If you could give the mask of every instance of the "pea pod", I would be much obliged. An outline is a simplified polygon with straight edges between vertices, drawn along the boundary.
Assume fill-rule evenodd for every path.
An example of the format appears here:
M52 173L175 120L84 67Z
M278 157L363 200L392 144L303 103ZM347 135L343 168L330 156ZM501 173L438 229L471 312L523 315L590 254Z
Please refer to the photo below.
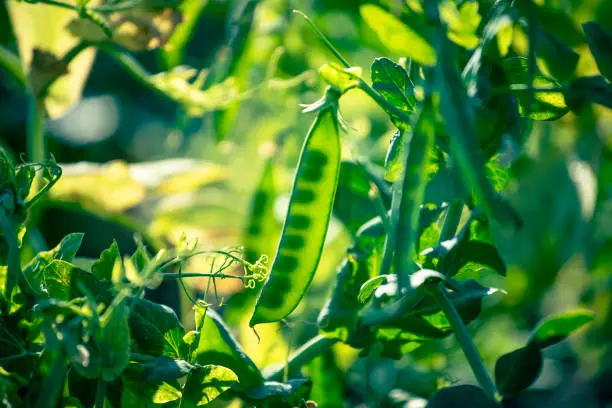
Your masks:
M339 175L341 152L341 145L336 112L334 106L328 106L319 112L305 140L298 165L286 218L276 256L269 276L263 288L250 321L250 326L281 320L291 313L299 304L314 276L321 254L332 210Z
M401 200L399 206L399 219L395 244L395 251L396 271L400 288L409 288L409 276L413 271L413 259L418 239L420 207L424 200L425 188L427 184L426 174L430 153L434 146L435 132L435 121L431 97L426 97L421 114L415 126L414 133L408 143L402 186Z

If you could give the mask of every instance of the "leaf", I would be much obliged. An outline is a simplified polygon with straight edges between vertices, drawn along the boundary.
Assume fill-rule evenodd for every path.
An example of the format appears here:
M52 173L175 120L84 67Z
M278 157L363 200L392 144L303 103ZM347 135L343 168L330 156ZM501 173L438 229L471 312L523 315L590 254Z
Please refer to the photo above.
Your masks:
M91 267L92 273L102 280L111 280L112 276L112 272L116 262L121 259L118 246L114 239L110 247L102 252L99 259L94 262Z
M342 161L340 165L340 169L333 207L333 214L344 226L352 235L356 235L359 229L362 225L378 215L378 211L374 199L370 195L372 188L372 179L365 168L357 163L349 161ZM385 195L383 191L382 196L384 201L386 201Z
M151 84L169 97L180 103L188 115L197 117L203 115L208 112L225 109L240 99L238 84L233 77L228 77L222 82L215 84L204 90L201 89L204 71L198 74L197 70L183 66L179 66L169 71L156 74L148 78Z
M526 92L519 92L517 96L519 103L519 112L522 116L537 120L555 120L560 118L566 114L569 110L562 93L558 92L535 92L534 97L529 110L528 106L529 100ZM509 80L509 85L528 85L529 80L527 59L522 57L513 57L504 60L502 64L504 70ZM533 80L534 87L561 87L557 82L540 74L535 74Z
M495 370L495 380L497 388L502 395L509 395L519 393L527 388L536 381L542 369L543 361L542 353L538 347L528 344L526 347L520 348L502 356L496 361Z
M612 85L600 76L593 76L591 77L579 77L572 81L565 95L568 103L572 110L579 113L585 103L596 103L606 107L612 110Z
M469 385L461 385L459 386L447 387L440 390L435 393L428 403L427 408L463 408L468 406L471 408L496 408L498 407L497 403L488 398L484 392L480 388Z
M408 57L419 63L428 66L433 66L436 62L436 53L434 49L427 40L418 33L391 14L379 7L371 4L366 4L359 8L360 14L365 22L377 35L380 41L390 52L399 57Z
M159 382L174 380L185 376L191 372L196 367L183 360L176 360L166 356L162 356L141 364L142 374L142 379L146 381Z
M439 7L440 18L447 24L449 31L448 35L450 40L463 47L469 49L474 49L479 43L479 39L476 33L481 21L480 15L478 12L478 2L464 2L458 9L454 2L446 0L440 3Z
M537 46L536 49L537 55L542 57L547 70L556 78L560 80L568 80L573 76L579 61L579 55L563 43L545 31L541 29L536 31L538 36L536 42Z
M382 97L394 106L407 114L412 113L416 102L413 89L414 87L405 68L384 57L375 59L371 67L371 76L373 88L380 93ZM411 124L403 121L387 108L383 107L395 126L402 131L406 131L411 129Z
M589 47L601 74L609 81L612 82L612 33L594 22L586 22L582 26L586 36Z
M291 379L286 382L282 382L267 381L258 386L253 387L246 389L246 399L257 403L257 407L266 402L270 406L296 406L308 396L311 388L311 384L309 380L305 379Z
M23 66L28 74L28 80L35 92L40 91L41 86L48 79L53 65L53 76L61 75L49 89L44 98L44 107L50 119L57 119L61 117L77 103L81 98L82 91L92 65L95 54L93 47L81 52L68 66L62 65L61 58L80 41L65 27L74 17L75 11L40 3L34 4L23 2L12 2L7 5L12 27L16 37ZM70 0L70 4L77 3Z
M183 391L184 403L190 403L184 406L188 407L191 405L196 406L200 406L208 404L233 386L238 383L238 378L234 372L226 367L215 365L204 365L206 366L196 368L188 375Z
M129 323L133 341L132 346L133 352L138 352L158 357L163 355L176 360L188 360L187 348L183 340L185 333L183 328L174 311L167 306L159 304L143 299L131 299L131 311L129 319Z
M349 90L358 86L359 84L362 70L358 67L344 68L334 63L329 64L325 64L319 68L319 73L324 80L331 86L337 89L339 92L344 93Z
M538 4L534 2L532 4L535 9L536 18L539 24L546 30L569 46L576 46L584 44L584 36L578 25L573 17L560 8L554 7L548 4ZM523 11L523 7L518 9Z
M578 309L549 317L539 324L533 332L529 343L539 348L545 348L565 340L571 334L581 328L595 319L595 315L592 311L584 309Z
M405 137L404 133L398 130L394 134L391 139L389 145L385 158L385 162L384 164L385 170L384 177L386 181L393 182L397 181L403 173L405 163L403 161L404 138Z
M260 384L263 382L262 374L245 352L226 326L220 316L212 310L196 306L196 329L200 332L198 345L193 352L193 357L194 361L201 365L214 364L218 364L228 368L236 374L242 387L248 387Z
M61 178L50 192L51 198L64 202L75 202L86 208L91 209L96 213L104 212L115 213L120 212L138 205L145 197L146 190L143 184L133 178L131 168L123 161L114 161L104 164L84 163L68 166L63 166L63 174Z
M130 330L128 324L128 320L129 310L127 306L125 297L119 295L100 317L100 324L94 334L94 340L96 345L98 357L100 361L100 369L99 376L105 381L113 381L118 378L128 364L130 356Z
M367 302L373 296L376 289L385 282L387 281L387 275L380 275L372 278L367 281L361 286L358 297L359 302L363 304Z

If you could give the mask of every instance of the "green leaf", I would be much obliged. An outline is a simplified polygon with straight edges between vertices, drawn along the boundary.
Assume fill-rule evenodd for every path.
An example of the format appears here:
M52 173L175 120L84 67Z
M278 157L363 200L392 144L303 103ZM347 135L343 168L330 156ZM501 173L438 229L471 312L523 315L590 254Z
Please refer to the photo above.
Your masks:
M100 279L105 280L111 280L112 276L112 272L115 264L120 258L120 254L118 246L114 239L110 247L102 252L99 259L94 262L91 267L91 272L95 275Z
M543 357L539 348L533 345L529 344L527 346L513 351L500 357L496 362L495 369L495 380L497 388L502 395L507 395L516 394L524 390L536 381L541 371L543 363Z
M436 62L436 53L434 49L427 40L416 31L391 14L379 7L372 4L365 4L359 8L361 16L365 22L377 35L381 43L392 53L398 57L408 57L419 63L428 66L433 66Z
M141 364L142 374L142 379L146 381L158 382L169 381L177 379L187 375L196 367L183 360L176 360L166 356L162 356Z
M82 92L95 56L95 51L92 47L82 52L67 66L60 60L68 51L78 44L79 39L72 34L67 27L69 23L76 15L75 11L51 5L14 2L7 5L11 23L19 48L19 53L25 70L28 74L28 81L34 92L38 93L48 80L59 76L44 96L44 108L51 119L57 119L61 117L81 99ZM69 3L74 4L74 0Z
M360 286L370 277L366 254L348 251L347 258L344 259L338 269L331 295L326 302L320 312L317 321L318 327L325 336L338 338L347 344L351 334L357 329L358 319L358 314L360 306L357 298Z
M235 78L229 77L222 82L215 84L204 90L201 89L202 73L198 73L195 69L180 66L169 71L156 74L149 78L151 85L155 87L180 104L185 110L187 114L197 117L203 115L208 112L225 109L229 107L240 99L239 89Z
M546 31L541 29L536 31L538 36L536 43L537 44L536 51L538 56L542 57L546 70L555 78L562 80L568 80L574 75L579 59L579 55L563 43Z
M129 321L130 328L133 340L132 352L138 352L154 356L166 356L176 360L188 360L188 352L187 347L183 340L185 333L183 328L174 311L167 306L159 304L143 299L131 299L131 310Z
M561 118L569 111L563 94L559 92L535 92L530 108L528 107L529 99L526 91L520 91L517 96L519 103L519 113L523 116L538 120L555 120ZM526 58L520 57L513 57L504 60L502 65L509 81L509 85L528 85L529 78L528 73L528 63ZM535 74L533 80L534 87L561 87L557 82L540 74Z
M612 33L594 22L587 22L582 26L586 36L590 50L593 56L601 74L609 81L612 82Z
M200 406L205 405L212 401L233 386L238 383L238 378L234 372L226 367L215 365L208 365L196 368L188 375L183 391L184 402L186 407L193 406Z
M449 31L448 36L452 41L461 46L468 49L474 49L479 43L479 39L476 33L481 21L481 17L478 11L479 6L477 2L464 2L458 9L454 1L447 0L440 3L439 8L440 18L447 24Z
M387 281L387 275L380 275L372 278L367 281L361 286L358 297L359 302L363 304L367 302L373 296L376 289L385 282Z
M372 177L378 177L378 174L372 175L367 171L365 167L357 163L349 161L341 161L340 170L333 207L333 214L344 226L352 235L356 235L361 227L366 223L378 215L378 210L374 201L376 198L371 197L370 193L372 189ZM382 191L382 195L383 203L387 201L385 191Z
M198 346L193 352L193 357L194 361L201 365L214 364L218 364L228 368L236 374L242 387L247 387L257 385L263 383L263 376L251 359L246 354L240 345L231 333L219 315L212 310L197 306L195 307L196 317L196 330L200 331Z
M554 7L548 4L536 4L536 2L530 3L534 6L537 22L546 30L569 46L576 46L584 44L585 39L579 25L573 17L560 8ZM518 10L524 10L522 7Z
M536 347L543 348L553 345L562 341L574 332L581 328L595 319L595 315L592 311L584 309L577 309L572 311L549 317L539 324L533 332L530 340L530 344L534 344Z
M600 76L593 76L591 77L580 77L572 81L565 95L568 103L572 110L579 113L585 103L596 103L606 107L612 110L612 85Z
M329 64L325 64L319 68L319 73L324 80L331 86L337 89L339 92L344 93L349 90L358 86L359 84L362 71L359 67L344 68L334 63Z
M371 76L373 88L381 94L389 103L407 114L412 113L416 102L413 90L414 86L411 81L407 72L402 66L384 57L375 59L371 67ZM383 107L391 119L394 125L403 131L410 130L411 124L403 121L387 108Z
M384 177L386 181L393 182L397 181L403 173L405 163L402 160L404 156L402 154L405 142L404 141L405 134L399 130L394 133L391 139L389 145L385 158L385 162L384 164L385 170Z
M96 348L96 352L91 356L99 362L97 377L101 378L105 381L111 382L118 378L128 364L130 356L130 332L128 321L129 309L127 305L126 299L123 295L119 295L100 317L99 326L95 331L93 336ZM92 378L91 372L89 372L85 377Z
M246 390L246 398L260 406L267 403L269 407L281 406L298 406L302 401L306 399L310 392L311 384L309 380L305 379L291 379L286 382L282 382L267 381L258 386L252 387Z

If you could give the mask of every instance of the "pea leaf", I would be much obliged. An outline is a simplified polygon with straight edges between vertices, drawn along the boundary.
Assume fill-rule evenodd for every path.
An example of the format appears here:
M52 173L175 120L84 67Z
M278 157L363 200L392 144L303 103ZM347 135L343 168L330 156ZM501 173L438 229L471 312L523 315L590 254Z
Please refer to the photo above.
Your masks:
M609 108L612 109L612 85L601 76L591 76L587 77L581 77L572 81L565 95L569 105L573 111L579 112L581 110L585 103L596 103Z
M360 7L360 14L365 22L377 35L380 41L390 52L399 57L408 57L419 63L428 66L433 66L436 62L436 54L434 49L427 40L416 31L391 14L379 7L371 4L365 4Z
M448 36L452 41L461 46L468 49L474 49L479 43L479 39L475 32L478 28L481 20L481 16L478 12L479 7L478 2L465 2L458 8L454 1L447 1L440 2L440 18L448 25L449 31Z
M496 362L495 369L495 381L499 392L503 395L517 394L527 388L536 381L541 371L543 363L543 357L540 349L536 346L529 344L528 345L501 356Z
M310 381L306 379L292 379L284 382L267 381L260 385L248 388L245 394L246 399L256 403L258 406L265 403L271 406L293 406L297 405L307 397L310 391L312 385Z
M252 360L248 357L221 318L217 313L212 310L196 306L195 308L196 330L200 331L199 341L193 353L194 361L201 365L214 364L218 364L228 368L236 374L242 387L247 387L257 385L263 383L263 376Z
M569 111L563 94L559 92L535 92L530 108L528 107L529 101L526 92L519 92L517 96L519 103L519 113L524 116L537 120L555 120L561 118ZM513 57L504 60L502 64L504 70L509 79L509 85L528 85L528 66L527 59L522 57ZM540 74L535 74L533 80L534 87L560 87L557 82Z
M458 386L444 388L435 393L429 401L427 408L462 408L468 406L472 408L494 408L498 407L497 403L487 397L485 393L480 388L469 385L462 385Z
M111 280L112 276L112 272L116 261L120 259L120 255L118 245L114 239L110 247L102 252L99 259L94 262L91 267L92 273L102 280Z
M566 45L544 30L540 29L536 31L538 36L536 43L536 51L538 56L542 57L545 66L547 70L555 78L562 80L568 80L574 75L579 59L579 55Z
M577 309L572 311L549 317L539 324L533 332L529 343L539 348L545 348L564 340L571 334L590 322L594 320L595 316L592 311L584 309Z
M583 28L588 42L589 47L601 74L608 80L612 82L612 33L594 22L588 22L583 24Z
M158 382L174 380L185 376L191 372L196 367L183 360L176 360L166 356L161 356L150 361L147 361L141 364L142 374L142 379L146 381Z
M149 301L145 299L132 299L130 305L132 310L130 314L129 323L133 341L132 351L146 354L158 357L163 355L177 360L188 359L187 348L183 340L185 333L183 328L179 320L173 310L166 306Z
M534 1L532 4L535 10L536 19L541 26L546 30L569 46L577 46L583 44L585 39L580 27L576 22L574 18L563 10L548 4L536 4ZM523 10L523 8L519 8L519 10Z
M183 393L185 407L206 405L233 386L238 383L238 377L233 371L225 367L216 365L206 365L202 367L198 367L191 371L184 386Z
M335 88L342 93L358 86L362 70L358 67L344 68L334 63L329 64L325 64L319 68L319 73L324 80L331 86Z
M375 59L371 67L371 76L373 88L380 93L382 97L392 105L409 115L413 110L416 102L413 90L413 85L406 70L401 66L384 57ZM387 108L385 110L397 128L405 131L411 128L410 124L403 121Z
M372 278L367 281L361 286L358 297L359 302L363 304L370 300L374 294L375 290L387 280L387 275L380 275Z

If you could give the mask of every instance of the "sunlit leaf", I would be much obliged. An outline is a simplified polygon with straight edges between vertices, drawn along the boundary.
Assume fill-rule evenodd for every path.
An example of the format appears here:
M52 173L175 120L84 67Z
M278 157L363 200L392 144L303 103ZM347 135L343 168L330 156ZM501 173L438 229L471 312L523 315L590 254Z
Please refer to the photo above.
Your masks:
M595 316L592 311L584 309L577 309L572 311L549 317L539 324L533 333L530 342L541 349L557 343L565 339L571 334L582 327L594 320Z
M372 4L365 4L360 7L360 15L368 26L377 34L379 39L384 46L397 57L408 57L424 65L430 66L436 64L436 54L434 49L426 39L419 33L401 21L396 17L379 7Z
M234 385L238 383L238 378L234 372L227 368L216 365L206 365L202 367L198 367L189 374L183 390L183 394L184 402L186 407L193 406L201 406L209 403Z

